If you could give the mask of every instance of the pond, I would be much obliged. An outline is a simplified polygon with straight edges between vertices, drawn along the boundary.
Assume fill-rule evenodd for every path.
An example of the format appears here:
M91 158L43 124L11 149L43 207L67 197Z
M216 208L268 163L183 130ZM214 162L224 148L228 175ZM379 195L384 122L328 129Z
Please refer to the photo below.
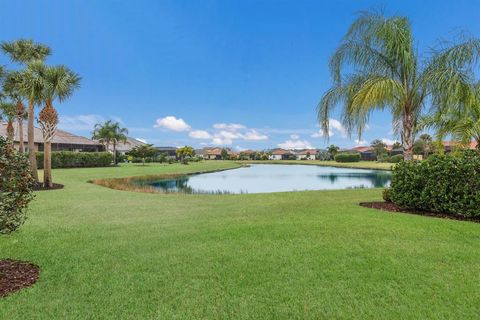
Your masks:
M257 164L246 167L218 172L199 174L170 179L166 179L151 181L138 181L134 183L153 187L163 192L210 193L262 193L309 190L324 190L385 187L390 183L391 175L389 171L327 167L310 165L281 165Z

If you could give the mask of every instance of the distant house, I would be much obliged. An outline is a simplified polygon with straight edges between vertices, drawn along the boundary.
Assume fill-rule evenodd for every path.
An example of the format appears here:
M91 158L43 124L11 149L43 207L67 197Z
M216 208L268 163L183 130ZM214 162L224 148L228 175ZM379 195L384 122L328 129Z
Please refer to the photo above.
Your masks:
M361 158L361 160L366 161L373 161L377 160L377 158L373 148L369 146L359 146L351 149L345 150L343 151L348 152L356 152L360 154Z
M209 160L222 160L222 154L221 156L222 150L225 148L204 148L203 151L203 158ZM236 154L229 149L227 148L224 149L228 152L227 153L229 158L232 157L236 156Z
M117 152L121 154L125 154L132 150L134 148L141 145L147 144L139 140L129 137L127 137L127 141L118 143L116 147ZM109 151L113 153L113 147L111 144L109 147Z
M165 154L167 158L175 159L176 158L176 154L177 148L175 147L156 147L157 151L157 156L161 154Z
M295 156L297 160L315 160L317 151L316 149L306 149L302 150L297 150L292 152Z
M105 149L103 145L90 139L61 130L57 130L56 134L52 141L52 151L62 151L85 152L95 152L104 151ZM35 151L43 152L44 148L43 135L41 128L34 127L34 139ZM15 132L14 137L14 144L17 149L19 146L19 139L18 124L14 122L14 128ZM0 123L0 136L6 137L7 135L6 131L7 123ZM23 135L25 150L28 150L27 126L25 124Z
M273 150L272 150L270 155L269 156L269 160L285 160L290 159L295 157L295 156L291 151L283 149L275 149Z

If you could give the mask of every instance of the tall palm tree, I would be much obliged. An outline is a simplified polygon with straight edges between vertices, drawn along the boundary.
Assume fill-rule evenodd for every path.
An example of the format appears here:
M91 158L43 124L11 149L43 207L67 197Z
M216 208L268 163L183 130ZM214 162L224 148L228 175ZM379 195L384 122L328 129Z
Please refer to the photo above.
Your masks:
M43 74L44 87L43 85L42 99L44 104L44 108L40 111L38 120L42 130L44 141L44 187L51 188L53 185L51 166L51 141L56 133L58 122L58 114L53 105L54 100L61 102L70 97L75 89L79 87L80 77L65 66L58 66L54 67L47 67Z
M14 131L13 122L16 116L16 107L15 103L2 101L1 103L0 101L0 120L4 120L7 121L7 127L6 129L7 133L7 137L10 142L13 143L14 139Z
M116 152L118 143L121 142L127 143L128 139L127 135L129 131L125 128L121 128L119 123L109 120L102 124L96 124L93 131L92 135L92 139L97 140L101 143L104 144L107 151L110 151L110 145L114 146L112 147L114 164L116 165L117 161Z
M464 90L459 90L458 95L449 95L439 94L433 99L434 111L432 114L423 118L421 123L424 127L434 129L436 133L437 140L442 140L444 136L451 135L453 139L464 145L469 145L473 139L476 143L478 149L480 149L480 82L464 82Z
M23 98L20 92L19 85L19 81L14 77L8 74L4 83L4 91L6 96L13 100L16 104L16 115L18 128L19 144L19 152L23 153L25 151L23 123L27 115L23 101Z
M438 51L423 65L421 65L413 37L410 22L406 17L387 17L375 12L363 12L352 24L331 59L330 67L334 84L323 96L317 108L318 118L325 135L328 139L330 113L338 103L343 103L343 123L350 134L356 130L360 138L371 113L377 109L383 110L388 108L393 116L393 128L400 135L406 161L411 159L414 139L418 129L418 121L429 95L441 91L452 93L457 92L466 67L480 56L480 40L471 39Z
M28 125L27 129L28 133L28 141L29 161L35 181L38 182L38 177L34 141L34 105L39 102L38 81L38 77L36 77L32 71L38 68L42 63L51 53L51 49L47 46L40 43L36 43L29 39L22 39L10 42L2 42L1 46L3 51L9 56L12 61L22 64L27 66L25 70L18 72L15 76L24 76L27 78L22 81L24 88L21 89L28 99Z

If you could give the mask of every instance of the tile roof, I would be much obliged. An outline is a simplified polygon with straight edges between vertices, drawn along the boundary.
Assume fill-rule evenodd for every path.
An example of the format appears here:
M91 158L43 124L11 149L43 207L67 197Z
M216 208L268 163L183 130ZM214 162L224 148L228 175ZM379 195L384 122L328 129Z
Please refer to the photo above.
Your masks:
M100 144L90 139L80 136L75 135L62 130L58 130L52 141L53 144L66 144L89 145L100 145ZM34 127L34 142L38 144L43 144L43 134L40 128ZM5 137L7 124L5 123L0 123L0 135ZM15 129L14 141L17 142L19 141L18 123L14 123L14 131ZM25 123L23 127L23 135L25 143L28 139L27 134L27 124Z

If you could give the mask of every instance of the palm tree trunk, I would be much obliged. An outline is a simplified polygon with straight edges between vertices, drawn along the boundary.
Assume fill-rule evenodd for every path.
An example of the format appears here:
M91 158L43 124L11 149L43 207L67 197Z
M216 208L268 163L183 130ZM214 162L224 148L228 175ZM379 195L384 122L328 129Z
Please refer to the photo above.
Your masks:
M114 166L118 165L117 164L116 149L116 142L113 142L113 158Z
M13 125L12 120L8 120L6 131L7 131L7 137L13 145L14 141L14 129Z
M30 166L35 182L38 183L38 177L36 157L34 138L34 104L33 100L29 100L28 111L28 140L29 158Z
M406 114L404 117L403 121L402 142L404 154L404 161L408 161L413 159L413 155L414 135L415 135L414 128L413 118L411 114Z
M44 186L45 188L49 188L53 187L53 183L51 165L51 142L49 141L44 143L44 176L43 180Z
M25 151L24 141L23 132L23 117L18 119L18 126L19 144L19 152L24 153Z

